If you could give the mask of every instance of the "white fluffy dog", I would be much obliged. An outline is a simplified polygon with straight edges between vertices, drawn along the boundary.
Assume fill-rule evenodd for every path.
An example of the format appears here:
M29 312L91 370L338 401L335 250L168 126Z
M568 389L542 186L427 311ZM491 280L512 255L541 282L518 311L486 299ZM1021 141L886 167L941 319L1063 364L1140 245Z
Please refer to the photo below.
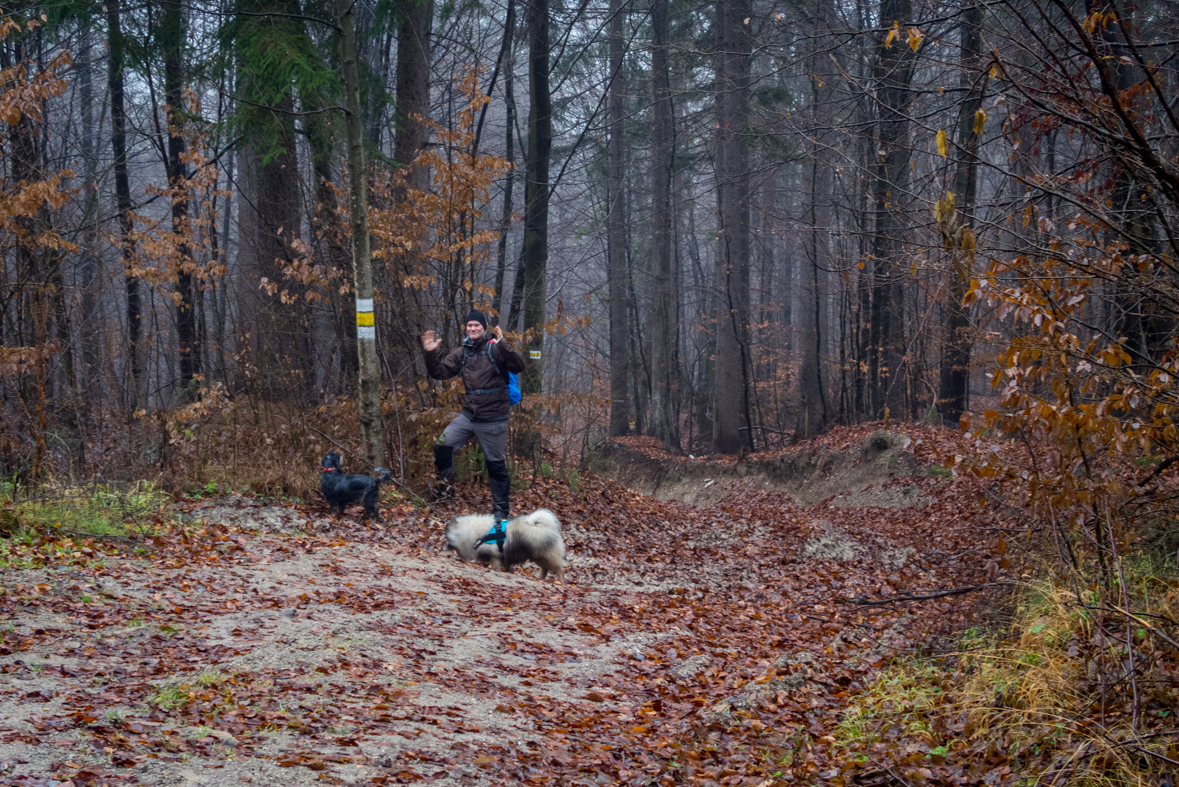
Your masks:
M465 515L454 518L448 525L446 531L447 549L453 549L465 560L483 563L508 571L530 560L541 568L543 580L551 571L562 583L565 578L565 548L558 519L548 509L540 509L532 513L512 519L507 524L502 554L494 543L477 544L497 523L492 515Z

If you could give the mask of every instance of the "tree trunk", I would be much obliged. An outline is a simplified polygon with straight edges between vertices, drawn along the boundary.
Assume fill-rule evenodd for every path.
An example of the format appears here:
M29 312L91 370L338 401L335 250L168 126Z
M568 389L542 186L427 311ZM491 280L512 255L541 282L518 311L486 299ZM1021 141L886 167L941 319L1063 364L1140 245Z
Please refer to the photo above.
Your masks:
M317 219L320 230L317 237L331 269L343 277L354 277L353 259L343 243L348 231L340 220L337 194L333 185L335 178L332 165L339 150L333 144L329 114L317 113L308 116L305 122L315 190ZM335 387L338 393L355 390L359 372L359 353L353 319L354 301L334 287L329 296L332 305L333 325L339 350L339 375Z
M610 340L609 345L611 402L609 426L609 436L621 436L630 432L630 399L628 391L628 380L630 368L629 339L629 293L626 255L624 193L624 128L623 117L625 100L624 79L622 74L624 47L623 30L625 17L622 0L610 0L609 12L610 16L609 45L610 73L608 105L609 127L609 171L607 217L608 255L608 279L610 306Z
M386 30L382 35L372 35L374 53L369 58L377 63L373 69L376 79L371 81L373 85L367 93L367 104L364 108L367 120L366 137L368 143L374 150L381 150L382 134L387 121L387 108L388 104L386 90L388 82L393 44L396 37L392 30ZM366 31L360 31L360 36L363 40Z
M730 455L750 446L749 390L751 383L748 335L749 315L749 228L750 210L749 177L744 139L748 114L748 83L751 57L748 24L752 11L749 0L716 0L715 98L717 123L716 152L717 207L719 225L716 269L717 323L713 409L713 452Z
M880 10L881 26L899 20L901 33L894 41L882 40L877 48L875 64L878 121L875 148L877 160L873 168L873 195L875 214L875 230L873 238L873 271L869 349L869 372L872 414L881 417L887 404L894 410L904 391L900 368L904 354L903 337L903 289L898 257L900 248L897 202L902 199L908 182L910 151L908 141L908 107L914 60L903 31L911 13L911 0L882 0Z
M51 320L53 336L57 342L61 370L64 376L64 390L72 397L76 392L77 381L74 349L67 306L61 250L52 244L42 245L31 242L32 238L54 232L52 211L47 202L41 201L38 209L25 226L32 231L30 238L18 246L18 255L26 257L24 264L36 286L30 288L30 297L38 302L35 313L42 315L43 323L37 331L35 345L49 341ZM46 129L54 127L50 114L52 105L41 96L39 122L26 114L16 125L13 169L14 181L27 183L44 182L49 168ZM36 58L19 64L22 71L44 72L44 63L40 53L44 53L43 27L36 27L31 34L32 50L37 53ZM39 385L48 385L48 398L56 398L55 386L60 382L38 370ZM71 432L77 432L77 410L71 402L63 407ZM44 436L38 436L40 446ZM26 222L22 216L18 224Z
M530 394L541 394L545 324L548 214L550 192L549 173L552 138L552 110L550 92L549 15L548 0L531 0L528 19L529 39L529 87L528 146L525 165L525 201L524 234L521 252L521 271L523 275L523 294L524 327L528 334L527 346L529 363L521 378L522 392Z
M428 127L415 116L428 117L430 112L429 78L430 56L430 34L433 12L433 0L403 3L401 23L398 28L397 58L395 79L396 85L395 129L393 157L399 166L411 167L418 154L428 143ZM428 185L428 172L410 172L410 186L423 189Z
M124 273L128 343L128 363L131 373L131 397L129 409L133 412L146 404L146 386L141 347L141 306L138 276L134 273L133 225L132 210L126 150L126 120L124 94L125 45L121 28L121 0L107 0L108 40L108 75L111 105L111 134L117 210L120 229L120 255Z
M428 142L428 126L420 119L430 116L430 75L431 27L433 19L433 0L402 3L400 20L397 31L397 56L395 68L395 93L393 158L398 166L406 169L405 187L423 191L429 188L430 172L413 164ZM393 328L390 345L397 348L403 357L394 359L398 367L410 364L419 369L421 364L420 337L423 327L423 317L415 289L403 285L404 277L420 273L417 249L394 254L389 266L396 280L390 288L393 298ZM394 203L404 200L404 192L396 191L392 198Z
M968 309L964 301L971 280L974 251L973 206L977 189L978 150L981 136L976 131L976 115L981 105L987 77L980 70L982 8L975 0L965 0L961 23L960 86L965 96L959 108L956 157L958 158L953 190L955 201L954 216L946 215L942 223L943 238L952 262L945 328L945 339L939 373L938 411L947 425L956 427L966 407L969 385L969 370L972 342Z
M514 97L515 46L514 41L516 24L515 13L515 0L509 0L505 23L502 67L504 74L504 83L506 122L504 159L509 163L505 174L503 210L499 219L494 301L497 311L502 310L506 272L507 246L512 217L515 152L514 136L516 111ZM509 321L505 325L514 331L517 326ZM500 324L505 324L501 313Z
M228 287L221 286L218 298L218 284L214 281L210 289L214 319L214 339L216 343L216 365L220 380L228 383L229 375L226 352L226 325L228 318ZM224 265L229 258L230 240L230 231L233 220L233 209L234 199L233 192L227 189L226 203L222 211L222 222L219 234L220 240L220 260ZM235 183L235 166L238 155L231 151L225 164L226 184ZM218 232L217 227L210 227L211 232L215 237ZM231 85L233 80L231 73L229 80ZM238 199L240 205L240 195Z
M384 450L379 396L380 368L376 347L370 243L367 216L366 172L364 150L363 123L361 111L354 10L354 0L336 0L337 22L342 31L340 42L345 95L349 175L349 203L356 302L357 340L359 363L359 380L358 393L361 439L370 467L384 466Z
M239 255L244 273L260 285L239 290L244 318L252 320L254 361L259 382L265 395L274 400L294 398L305 404L318 398L310 309L306 300L306 286L284 273L296 255L291 243L300 237L302 225L300 168L294 116L297 74L270 59L272 52L311 46L304 23L291 13L298 7L289 0L241 0L250 12L240 24L249 26L250 34L239 37L237 73L238 110L247 132L239 152L244 199L239 202Z
M252 198L256 211L253 240L258 274L270 282L277 292L261 294L257 321L256 360L270 397L278 400L291 393L310 400L314 381L310 376L312 359L309 321L301 285L286 280L283 270L292 260L291 239L300 237L301 223L299 169L294 125L290 120L294 102L289 94L279 99L274 108L272 127L266 132L276 140L269 151L256 142L249 150L253 154L251 164L254 188Z
M669 0L652 0L652 85L654 122L652 136L652 254L655 279L654 313L652 317L652 373L651 430L669 450L680 450L679 416L677 295L673 265L673 216L671 187L674 163L675 133L669 69Z
M97 225L99 209L97 183L98 166L93 78L94 61L93 30L85 28L80 44L81 56L78 64L82 130L80 144L85 170L84 227L78 274L81 301L79 315L79 341L80 345L79 372L80 383L87 402L96 406L100 392L95 380L100 354L100 338L102 334L103 312L99 309L100 273L100 259L98 254L99 236Z
M809 232L804 239L806 260L799 289L802 327L799 336L801 359L797 399L799 410L795 431L796 438L802 439L824 432L834 415L828 397L826 373L822 360L826 324L826 271L832 269L829 230L832 220L833 167L826 137L830 134L835 80L839 75L826 53L816 50L811 63L812 111L813 130L806 182L808 186ZM814 20L814 41L823 40L830 35L829 22L831 13L826 0L816 0L816 14Z
M68 350L68 336L62 341L62 325L57 315L63 286L60 270L60 255L52 248L37 243L36 239L41 233L51 229L48 210L35 191L36 185L44 181L42 164L41 125L50 122L43 113L38 119L32 112L22 111L14 122L10 118L11 169L3 184L22 194L27 203L17 199L12 221L19 230L14 245L16 287L3 294L6 317L15 312L16 321L5 326L15 328L16 345L34 346L38 349L31 373L18 375L23 411L28 414L34 448L30 463L29 478L41 479L47 455L47 405L55 399L48 353L52 348L51 317L57 328L56 338L59 350ZM27 52L39 50L33 33L18 32L13 37L13 62L0 61L9 80L23 82L39 68ZM70 372L69 356L63 353L61 358L65 372ZM4 281L7 267L6 263L0 269L0 281Z
M168 130L166 173L171 191L171 221L173 234L182 239L178 250L177 293L176 311L180 376L179 385L181 399L190 399L195 393L191 388L201 371L201 349L194 298L193 263L191 249L186 237L192 232L188 226L187 167L183 159L186 152L186 141L183 135L185 116L183 89L183 55L186 36L185 18L179 0L166 0L161 21L159 43L164 53L165 99L167 104Z

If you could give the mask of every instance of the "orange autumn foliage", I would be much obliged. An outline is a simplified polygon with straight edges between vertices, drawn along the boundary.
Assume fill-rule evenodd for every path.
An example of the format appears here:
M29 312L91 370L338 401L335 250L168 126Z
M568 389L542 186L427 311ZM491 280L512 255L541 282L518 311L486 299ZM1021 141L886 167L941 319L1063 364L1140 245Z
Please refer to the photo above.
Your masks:
M970 465L976 474L993 479L1012 494L1012 502L1055 531L1075 567L1081 567L1086 549L1103 572L1115 569L1118 557L1136 537L1135 519L1150 522L1152 509L1176 493L1165 471L1179 454L1179 359L1173 344L1152 355L1134 354L1126 337L1095 329L1095 314L1104 308L1102 282L1121 282L1132 288L1150 287L1156 298L1174 302L1174 288L1161 286L1153 274L1157 261L1116 246L1103 247L1079 237L1070 242L1093 253L1045 259L1022 257L992 264L990 271L974 283L967 300L986 302L1008 334L992 333L990 339L1002 348L991 379L1001 404L970 425L977 437L998 432L1014 440L1013 451L991 449Z
M432 172L433 189L423 190L407 185L405 170L396 170L374 180L373 189L384 198L370 205L369 220L374 239L373 259L388 261L396 255L405 255L411 262L402 273L402 285L420 290L426 289L438 281L442 266L455 266L462 277L458 286L472 296L485 295L476 283L476 269L488 259L490 246L499 238L498 233L490 229L478 230L476 224L489 197L491 187L509 166L505 158L484 154L473 156L475 116L490 99L482 94L475 69L459 76L459 86L468 103L457 111L454 128L446 128L432 119L420 119L431 131L436 143L420 153L413 166Z
M77 248L50 227L44 226L35 219L43 210L63 207L70 193L62 187L63 180L74 177L72 171L62 170L41 180L0 178L0 239L4 245L15 244L33 254L43 250L58 252ZM44 100L61 95L65 88L65 80L61 73L69 63L68 54L62 54L52 60L43 71L32 73L27 60L0 71L0 120L8 126L8 132L0 142L0 156L14 163L3 168L7 172L36 169L31 162L20 162L20 138L39 133L31 127L42 120L41 105ZM13 376L29 372L61 350L54 338L32 346L0 346L0 377ZM33 20L23 26L8 18L0 19L0 40L35 28L39 23ZM0 299L7 300L17 292L0 292ZM14 286L24 287L23 279L19 277Z

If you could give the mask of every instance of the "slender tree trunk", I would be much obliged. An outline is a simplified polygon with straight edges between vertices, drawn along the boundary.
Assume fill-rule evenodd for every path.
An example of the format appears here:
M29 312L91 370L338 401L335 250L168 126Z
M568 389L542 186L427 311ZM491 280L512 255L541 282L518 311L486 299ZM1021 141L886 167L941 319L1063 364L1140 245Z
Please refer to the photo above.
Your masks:
M778 233L777 216L777 172L775 167L761 178L754 192L758 199L754 209L758 217L757 274L757 312L754 322L758 329L753 343L758 350L760 361L756 371L758 385L766 384L775 402L781 401L777 373L784 359L782 351L786 334L785 328L777 319L775 296L779 262L777 254ZM775 430L782 431L781 415L783 408L777 407L771 417Z
M811 65L812 129L807 179L810 232L804 238L806 262L799 290L802 322L799 338L801 353L798 392L799 415L795 430L796 438L805 438L824 432L834 415L828 396L826 373L822 358L827 323L825 273L832 268L829 234L833 183L831 158L827 141L830 137L834 81L838 76L825 52L815 51ZM825 0L815 0L814 40L821 41L829 35L829 22L832 12Z
M525 278L523 266L524 260L524 253L523 244L521 246L516 273L514 277L509 309L509 324L514 327L519 324L523 311L525 284ZM525 178L527 178L527 151L525 151ZM525 200L527 205L528 186L526 181L525 186Z
M17 326L18 344L35 346L45 351L51 347L55 338L68 381L71 369L68 334L63 337L64 319L64 283L61 277L60 256L55 249L38 244L34 239L44 232L52 231L51 216L43 201L31 190L27 193L33 204L19 207L14 218L20 236L15 243L16 281L21 283L7 307L15 306L18 317ZM42 97L38 113L23 111L10 127L11 160L10 181L22 189L44 181L42 125L50 123L46 103ZM18 376L25 411L34 416L33 429L34 450L31 462L30 478L41 478L47 451L48 405L55 400L54 382L46 355L38 352L31 374ZM14 62L2 64L12 70L7 77L23 80L44 68L28 53L39 51L39 36L34 32L13 35Z
M607 217L608 279L610 306L610 381L611 401L609 431L610 436L626 435L630 430L630 399L628 391L628 380L630 368L629 346L629 295L626 252L624 191L625 183L624 160L624 123L625 87L622 73L624 49L623 29L624 23L623 0L610 0L609 60L610 76L608 101L609 131L609 171Z
M433 13L433 0L404 3L402 19L397 32L398 38L395 82L396 86L395 134L393 156L399 166L411 167L418 154L428 143L428 127L417 116L424 118L429 116L430 107L429 84L430 49L430 31ZM428 184L429 172L410 172L410 186L424 189Z
M349 203L356 302L359 378L358 393L361 439L368 461L372 467L384 466L384 449L379 395L380 363L377 355L369 232L367 217L366 171L354 10L354 0L336 0L337 23L341 29L340 45L345 94L349 177Z
M63 267L63 259L60 250L51 247L44 251L44 263L48 285L47 294L50 304L54 327L54 333L60 347L62 371L64 375L64 385L72 400L77 391L78 382L74 348L71 336L69 313L66 300L66 288ZM44 232L53 232L53 213L45 206L39 212L39 231ZM66 404L65 418L69 421L71 430L76 433L77 421L76 403L71 401Z
M52 333L57 342L65 391L72 397L77 391L75 355L66 300L65 285L61 250L51 245L37 248L30 244L22 253L26 254L32 281L36 283L32 297L40 302L39 311L45 321L38 331L37 343L48 341L51 321ZM48 161L49 150L46 131L53 126L52 109L47 97L38 98L40 120L36 124L30 116L22 117L15 130L18 140L14 147L20 152L13 164L14 180L32 183L44 181L49 170ZM54 232L53 213L46 202L42 202L35 216L29 218L28 227L33 230L34 236ZM31 40L35 58L29 58L28 67L39 72L45 72L43 27L32 30ZM71 432L77 433L77 412L71 401L63 407ZM58 398L55 389L58 382L51 375L40 378L39 385L47 386L47 394L50 399Z
M415 166L415 160L428 143L428 126L420 119L430 116L430 71L431 29L433 18L433 0L402 3L400 23L397 32L397 56L395 68L396 101L394 115L393 158L397 165L406 169L405 187L422 191L428 190L430 176L428 169ZM397 280L392 289L394 314L393 319L395 345L404 355L399 365L407 363L417 365L421 363L420 340L423 318L415 290L402 285L405 277L420 273L417 249L397 253L390 266ZM393 196L394 203L404 199L403 192L397 191Z
M550 92L549 12L548 0L530 0L528 15L529 43L529 86L528 147L525 165L525 201L524 234L521 252L521 269L523 276L523 297L524 327L528 334L527 346L529 363L521 379L522 392L533 394L541 394L546 295L548 210L550 193L549 172L552 141L552 110Z
M965 0L961 24L960 84L964 97L959 109L956 154L958 158L953 190L956 206L946 208L945 221L940 222L944 233L944 240L952 262L944 345L939 374L938 409L945 423L956 426L966 408L969 386L969 368L972 343L968 310L964 301L971 280L974 251L973 207L977 190L978 150L981 136L976 129L976 117L981 105L987 77L980 67L982 8L976 0Z
M515 147L514 140L516 111L514 97L515 48L514 43L516 23L515 14L515 0L508 0L504 34L503 62L506 123L504 156L508 164L505 176L503 209L499 220L494 302L498 311L503 305L508 237L511 226L515 157ZM507 326L514 330L517 326L508 320Z
M342 276L353 276L354 270L351 255L343 243L347 232L340 219L332 165L338 151L333 143L329 116L325 114L312 114L306 118L306 129L314 183L317 219L320 231L317 235L332 269ZM333 322L340 355L340 371L337 390L341 393L355 389L359 371L359 351L353 324L353 304L351 299L334 288L330 296L332 304Z
M290 94L280 98L274 107L273 124L266 134L275 140L270 149L263 149L261 139L249 148L253 206L256 210L253 239L258 274L270 283L274 291L260 295L259 312L256 324L256 360L269 396L278 400L293 393L302 399L311 400L314 381L311 377L312 352L309 317L302 286L286 277L283 270L294 258L290 242L301 235L299 168L295 132L291 117L294 107Z
M717 132L716 145L717 212L720 223L716 264L717 324L713 410L713 451L731 455L751 446L749 405L751 376L748 334L749 310L750 193L745 137L748 114L748 85L751 54L748 24L751 14L750 0L716 0L716 52L715 56Z
M188 219L189 206L186 194L187 168L183 158L186 153L183 67L183 56L186 33L184 14L179 0L166 0L161 21L160 44L164 53L165 96L168 114L167 175L172 194L171 217L173 234L182 239L179 250L179 269L177 273L177 300L176 304L181 397L187 399L195 393L190 388L201 371L201 346L195 305L192 256L187 237L191 232Z
M78 275L81 298L79 321L80 356L79 361L81 385L86 395L85 400L91 404L97 404L98 388L95 382L95 371L99 364L102 315L98 305L100 282L100 259L97 253L99 236L97 227L98 207L97 173L98 168L94 92L93 87L93 31L88 27L84 30L80 44L81 56L78 65L82 131L80 143L85 170L84 228Z
M901 377L903 354L903 287L899 261L901 224L896 220L899 212L897 205L907 189L910 155L908 140L908 112L910 86L914 65L913 53L904 40L882 41L877 48L875 66L878 118L876 145L878 159L873 169L873 195L875 214L875 229L873 239L873 273L869 357L869 372L874 417L881 417L886 405L899 413L898 403L902 400L904 389ZM882 0L880 8L881 26L899 20L902 32L911 14L911 0Z
M374 38L377 64L374 70L378 78L375 88L369 94L366 136L369 145L376 150L381 150L382 132L386 124L387 100L385 90L388 81L392 49L395 38L393 31L388 31L382 36ZM364 35L363 30L360 35Z
M248 382L258 381L264 395L274 400L298 400L305 404L319 398L311 310L307 301L307 286L286 272L298 253L293 245L302 233L302 186L298 144L294 119L296 76L270 58L275 50L311 46L304 21L292 13L298 7L289 0L238 0L247 14L240 23L250 32L239 39L236 68L238 108L248 131L238 150L243 198L238 205L238 257L245 276L256 277L259 287L238 288L243 318L251 329L253 361L258 374L245 377Z
M114 163L116 202L120 232L120 253L124 274L128 339L128 363L131 373L131 392L130 411L146 405L146 382L143 366L141 343L141 304L138 278L134 270L132 231L133 221L126 148L126 121L124 91L125 45L121 28L121 0L107 0L108 39L108 73L111 107L111 138Z
M16 213L15 222L23 239L15 243L16 281L21 283L14 295L12 307L16 314L13 327L17 345L42 347L49 343L48 328L49 305L46 296L48 286L36 245L28 240L37 236L39 219L25 208ZM39 353L31 374L20 375L20 394L24 411L35 416L33 431L34 448L29 475L32 479L40 479L45 454L46 412L46 383L47 369L43 356ZM32 184L38 182L38 137L31 112L22 112L11 128L11 179L18 184ZM23 80L32 69L31 63L26 62L25 34L19 33L14 36L12 62L0 63L4 67L17 72ZM1 268L7 274L7 263Z
M678 326L676 318L676 292L672 250L673 232L672 183L675 147L675 132L670 80L669 55L669 0L652 0L652 84L654 121L652 136L652 253L655 282L654 314L652 318L652 373L651 430L669 450L680 450L678 365Z
M629 212L632 206L624 195L623 202L624 217L622 235L624 250L623 260L627 286L626 295L627 305L629 374L632 389L631 406L634 426L632 431L636 434L647 434L646 417L648 412L650 391L649 348L643 337L643 320L638 311L639 296L635 284L635 262L627 229L634 224Z
M228 289L222 286L219 297L215 298L212 307L214 314L214 337L216 342L218 378L228 384L229 374L226 353L226 325L228 317ZM226 197L226 203L223 209L222 223L220 231L221 245L221 259L224 264L228 263L230 243L230 232L233 216L233 192L229 191ZM232 152L228 156L225 166L226 182L230 184L235 183L235 166L238 156ZM209 292L216 297L218 291L216 282ZM216 228L211 228L212 232L216 233ZM233 83L231 74L229 83Z
M208 367L216 371L217 379L225 383L229 383L225 347L225 332L228 308L228 289L214 278L208 290L213 323L213 347L209 348ZM224 205L219 204L219 194L213 194L212 204L215 215L220 215L221 221L220 229L213 221L209 229L213 251L213 259L227 269L229 264L230 230L233 219L234 198L232 189L225 189ZM226 113L226 86L235 84L235 62L231 60L218 82L219 96L216 117L219 126ZM236 153L231 150L226 155L223 167L226 184L235 184L235 175Z
M794 253L784 252L781 257L780 270L774 278L781 284L775 289L775 297L780 299L780 316L782 328L781 341L781 348L785 351L790 351L795 348L796 322L797 317L794 302L796 290ZM783 184L785 189L788 184Z

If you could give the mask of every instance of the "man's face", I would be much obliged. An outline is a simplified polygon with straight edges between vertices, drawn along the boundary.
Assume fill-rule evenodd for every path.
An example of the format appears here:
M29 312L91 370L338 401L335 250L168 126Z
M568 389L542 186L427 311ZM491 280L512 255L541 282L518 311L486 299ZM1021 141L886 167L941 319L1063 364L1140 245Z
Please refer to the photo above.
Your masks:
M479 321L471 320L466 325L466 331L469 337L473 341L477 341L482 337L485 331L484 327Z

